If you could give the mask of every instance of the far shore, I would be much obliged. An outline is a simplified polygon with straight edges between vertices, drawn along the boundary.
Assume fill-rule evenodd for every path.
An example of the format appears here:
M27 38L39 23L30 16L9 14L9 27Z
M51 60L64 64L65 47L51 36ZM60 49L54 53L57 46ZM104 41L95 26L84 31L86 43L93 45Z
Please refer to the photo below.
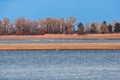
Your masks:
M52 34L38 35L0 35L0 40L15 40L19 39L17 40L22 39L120 39L120 33L112 33L108 34L86 34L82 35L74 34Z

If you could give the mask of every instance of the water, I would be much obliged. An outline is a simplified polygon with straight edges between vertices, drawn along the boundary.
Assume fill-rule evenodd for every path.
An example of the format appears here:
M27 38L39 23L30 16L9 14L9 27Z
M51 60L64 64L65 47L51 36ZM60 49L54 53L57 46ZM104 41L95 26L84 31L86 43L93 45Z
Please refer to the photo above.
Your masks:
M55 39L57 40L53 39L40 39L32 40L34 39L30 39L28 40L0 40L0 44L12 44L19 43L17 44L21 43L25 43L27 44L30 43L37 44L41 43L39 44L44 43L102 43L100 42L104 43L113 42L111 43L116 42L120 42L119 38L117 41L117 39L115 40L107 40L103 39L95 40L70 40L62 39L64 40Z
M0 51L0 80L120 80L120 50L79 50L70 50L56 51L53 50L49 51Z

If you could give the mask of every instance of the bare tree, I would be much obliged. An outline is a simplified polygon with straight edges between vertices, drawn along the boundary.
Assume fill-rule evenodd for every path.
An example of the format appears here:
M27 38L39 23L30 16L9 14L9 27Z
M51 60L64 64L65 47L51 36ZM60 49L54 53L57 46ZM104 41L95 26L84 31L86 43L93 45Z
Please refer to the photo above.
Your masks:
M89 23L86 23L85 26L85 33L90 33L90 27Z
M16 33L15 32L14 24L10 24L8 28L8 35L12 35Z
M38 34L42 35L46 33L47 31L47 27L45 26L40 27L37 31L38 33Z
M29 19L27 20L23 17L19 17L21 18L16 19L14 23L11 23L9 19L7 18L3 18L3 20L0 20L0 35L4 35L2 34L8 35L12 34L23 35L28 35L43 34L47 34L45 33L50 34L72 34L76 33L75 29L76 25L75 27L76 21L77 21L75 17L70 17L66 20L63 18L51 18L41 19L37 21L33 21ZM116 21L111 22L108 26L105 21L102 23L96 23L98 22L93 23L90 25L89 23L85 24L85 26L81 23L79 23L78 28L77 34L78 32L78 34L91 33L103 33L120 32L120 23Z
M47 28L47 33L52 33L52 28L51 24L52 22L52 18L46 18L45 21Z
M47 31L47 25L45 20L43 19L39 19L38 24L37 30L37 34L43 34L47 33L48 29Z
M90 32L93 33L100 33L101 32L100 27L101 25L99 23L95 22L91 24L91 28Z
M75 17L71 17L69 18L68 18L66 22L66 26L65 30L68 30L67 32L69 33L67 34L71 34L75 33L74 25L76 21L76 18Z
M101 28L101 33L109 33L109 31L107 27L107 23L104 21L101 25L100 30Z
M65 22L64 18L60 18L59 20L60 26L59 25L60 29L60 33L64 33Z
M55 23L54 28L56 29L54 29L56 34L60 34L60 23L59 19L55 19Z
M0 21L0 35L3 35L4 31L3 28L3 24L1 20Z
M39 27L39 23L36 21L32 21L31 32L32 36L33 35L37 34L37 28Z
M8 33L8 29L10 25L10 18L9 20L6 16L4 19L3 17L3 24L4 34L7 35Z
M16 19L15 24L15 33L18 35L24 35L25 29L25 25L26 21L24 17L23 17Z

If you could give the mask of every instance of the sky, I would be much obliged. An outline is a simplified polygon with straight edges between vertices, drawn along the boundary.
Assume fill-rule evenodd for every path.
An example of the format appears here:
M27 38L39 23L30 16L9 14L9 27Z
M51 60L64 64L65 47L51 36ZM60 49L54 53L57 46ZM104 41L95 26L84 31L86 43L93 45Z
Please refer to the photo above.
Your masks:
M0 0L0 19L4 19L2 18L6 17L10 18L11 21L13 21L19 17L25 17L27 19L36 20L46 18L48 17L53 18L63 18L67 19L68 17L73 16L77 18L78 22L101 22L105 20L105 21L110 22L114 20L120 21L120 0Z

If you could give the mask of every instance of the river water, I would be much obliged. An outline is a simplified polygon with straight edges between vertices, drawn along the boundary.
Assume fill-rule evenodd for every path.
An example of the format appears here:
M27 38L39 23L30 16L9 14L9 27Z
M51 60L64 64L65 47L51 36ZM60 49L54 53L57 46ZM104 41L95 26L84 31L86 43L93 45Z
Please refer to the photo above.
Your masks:
M28 44L30 43L33 44L37 44L41 43L39 44L44 43L107 43L112 42L113 43L120 42L120 40L119 39L113 40L100 39L98 40L76 40L72 39L74 40L70 39L62 39L64 40L60 39L62 40L56 39L30 39L26 40L0 40L0 44L14 44L19 43L17 44L21 43L19 44L23 43Z
M0 51L0 80L120 80L120 50L79 50L57 50L44 51L45 50L41 51Z

